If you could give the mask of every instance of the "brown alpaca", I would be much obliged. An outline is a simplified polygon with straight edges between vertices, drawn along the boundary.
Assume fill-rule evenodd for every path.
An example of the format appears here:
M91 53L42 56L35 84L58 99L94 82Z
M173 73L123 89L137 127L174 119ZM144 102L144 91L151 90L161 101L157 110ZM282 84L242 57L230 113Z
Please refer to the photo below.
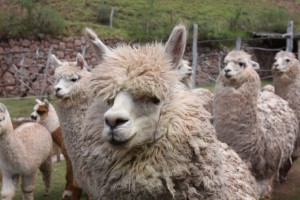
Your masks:
M81 196L82 190L77 186L76 182L74 182L73 170L72 169L72 164L67 153L62 135L62 134L57 114L53 106L45 99L42 101L37 99L36 102L37 103L34 107L34 110L31 115L31 119L32 119L39 123L48 129L51 134L52 138L53 141L60 147L65 159L66 165L66 183L64 191L62 197L62 199L66 199L79 200Z

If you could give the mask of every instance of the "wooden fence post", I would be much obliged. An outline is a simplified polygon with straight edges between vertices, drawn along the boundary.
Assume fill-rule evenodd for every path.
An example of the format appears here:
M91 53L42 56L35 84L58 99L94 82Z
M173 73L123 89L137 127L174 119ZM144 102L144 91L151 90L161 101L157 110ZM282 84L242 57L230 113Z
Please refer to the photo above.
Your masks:
M44 73L44 77L40 93L39 98L41 98L42 97L47 86L47 82L48 70L50 62L51 55L53 47L51 46L48 52L48 56L47 59Z
M193 26L193 40L192 53L193 57L192 64L192 88L195 88L196 82L196 76L197 60L198 56L197 47L197 42L198 38L197 40L198 34L198 26L199 25L195 24Z
M298 51L298 59L300 62L300 40L297 41Z
M241 38L237 38L236 41L236 50L239 51L241 50Z
M286 33L281 36L285 38L286 38L286 51L291 52L292 52L293 48L293 21L289 21L288 24L287 28L287 32Z
M85 57L87 45L84 45L82 48L82 53L81 53L84 59L84 57Z
M113 28L113 18L114 12L114 8L112 7L110 15L110 19L109 24L110 22L110 28Z

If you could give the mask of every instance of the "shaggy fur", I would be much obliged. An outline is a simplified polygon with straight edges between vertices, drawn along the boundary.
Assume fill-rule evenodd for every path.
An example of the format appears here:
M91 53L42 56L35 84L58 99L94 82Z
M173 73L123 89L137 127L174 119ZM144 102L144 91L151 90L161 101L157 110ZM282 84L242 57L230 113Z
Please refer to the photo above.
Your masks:
M77 163L82 176L86 181L90 191L94 197L105 199L191 199L257 199L255 182L248 169L235 152L229 149L226 144L221 143L216 139L214 129L210 123L207 112L197 100L198 96L189 91L179 80L178 72L173 70L181 58L186 36L185 28L181 26L176 26L166 46L159 44L150 44L134 48L127 46L120 46L102 55L102 63L92 72L90 88L98 96L86 114L82 133L84 144L82 148L84 153L78 158ZM150 141L136 145L130 141L124 146L119 148L109 143L103 135L103 113L114 104L114 99L122 92L132 94L141 105L156 97L154 103L161 106L159 122L151 126L155 128L155 133ZM176 52L169 51L170 41L175 42ZM178 38L184 39L184 44L178 44Z
M266 196L270 196L272 183L283 163L291 157L299 127L296 116L286 101L271 92L260 92L260 78L251 65L250 55L242 51L232 51L226 56L225 61L227 64L218 77L215 91L213 107L214 123L216 130L218 139L226 143L234 149L249 166L256 179L262 195ZM232 66L236 66L235 70Z
M300 63L292 52L281 51L276 54L275 58L275 62L272 69L273 78L273 82L275 89L275 93L284 99L288 101L290 106L295 112L299 122L300 122ZM293 161L294 161L299 157L300 153L300 139L299 132L292 157ZM283 179L286 175L292 165L288 165L283 175Z
M34 196L35 180L39 168L42 173L45 186L45 195L49 195L51 172L51 164L52 140L49 131L44 127L39 124L30 122L23 124L13 131L12 123L9 114L6 108L3 104L0 104L0 166L2 174L2 181L1 200L9 200L13 199L18 182L20 176L22 180L21 188L22 186L23 198L25 200L33 200Z
M77 165L77 157L81 155L82 153L81 149L84 144L80 141L80 131L82 127L82 122L85 116L85 112L91 103L93 99L86 93L86 86L88 85L88 81L91 74L90 72L86 70L86 64L82 56L79 54L76 62L62 62L58 60L53 54L51 62L57 66L55 70L55 77L57 83L54 88L55 89L57 113L59 117L60 126L62 130L62 133L65 144L66 149L73 166L73 172L77 181L79 186L89 193L86 189L86 185L78 174ZM60 92L59 87L61 87L59 84L61 80L69 80L73 82L73 86L71 90L67 93L62 96L57 92ZM76 81L72 80L76 77Z
M181 82L189 88L192 89L192 67L190 67L188 61L182 59L177 69L178 71ZM206 110L212 113L212 109L213 95L209 90L202 88L196 88L191 91L199 96L199 100Z
M34 111L31 114L31 118L45 127L46 127L51 134L53 142L58 145L61 149L62 153L64 156L66 164L66 183L64 191L62 197L62 199L67 199L72 198L72 200L80 199L81 190L77 185L73 185L74 180L73 175L72 165L66 150L60 126L59 121L57 114L53 105L49 103L47 99L45 99L42 101L37 99L36 102L37 103L34 107Z

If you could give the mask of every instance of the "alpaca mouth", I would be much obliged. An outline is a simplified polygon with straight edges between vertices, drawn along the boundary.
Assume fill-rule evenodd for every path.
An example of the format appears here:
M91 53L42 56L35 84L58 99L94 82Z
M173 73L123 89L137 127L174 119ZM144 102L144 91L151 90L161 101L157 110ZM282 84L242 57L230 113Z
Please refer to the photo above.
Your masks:
M114 146L120 146L118 147L122 146L125 146L128 142L130 140L122 141L118 141L114 138L112 137L111 141L110 139L109 142L110 144Z
M231 79L232 75L226 74L225 73L225 77L229 79L230 77Z
M126 138L121 139L117 138L119 137L115 135L118 133L114 130L110 130L110 133L109 131L110 139L109 137L108 141L111 145L121 147L121 146L125 146L135 135L134 133L131 137L124 139Z

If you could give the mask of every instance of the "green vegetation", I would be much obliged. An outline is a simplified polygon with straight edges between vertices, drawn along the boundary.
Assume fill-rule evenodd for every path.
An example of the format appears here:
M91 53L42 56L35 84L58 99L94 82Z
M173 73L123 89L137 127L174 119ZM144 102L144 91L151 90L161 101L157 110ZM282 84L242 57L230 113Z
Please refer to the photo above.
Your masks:
M3 103L7 108L10 114L11 118L17 118L22 117L29 118L31 113L32 113L34 105L35 105L35 97L31 96L30 97L22 98L17 98L19 97L13 98L2 98L0 99L0 103Z
M5 6L0 9L0 38L14 38L19 37L38 36L42 36L46 34L51 35L62 34L65 28L65 22L61 15L58 12L51 8L43 5L42 3L36 3L32 0L13 0Z
M244 1L232 0L229 2L224 0L210 1L189 1L188 3L178 0L168 1L164 0L160 1L150 0L143 1L123 0L105 1L107 0L91 0L85 1L73 0L71 5L69 1L48 1L49 6L61 12L65 19L70 23L79 22L83 24L94 26L100 36L111 38L109 35L104 35L106 31L102 32L108 28L109 11L112 6L115 10L113 25L114 29L120 30L121 36L127 39L143 40L158 39L165 39L174 25L180 22L187 24L190 28L193 23L199 24L200 38L218 38L242 36L247 36L249 31L285 31L287 22L291 17L285 9L276 5L273 1L267 0L262 1L258 0L253 1L249 0ZM97 17L100 11L107 16L98 25ZM273 19L277 16L276 20Z
M34 196L36 200L57 200L61 199L62 194L64 190L65 182L65 163L66 162L63 161L59 162L54 162L52 167L53 167L52 175L51 180L51 184L50 195L48 196L43 196L44 188L44 184L42 180L42 176L40 172L38 173L38 177L36 182L35 195L36 196ZM14 200L21 200L22 198L22 194L20 185L19 184Z
M67 0L63 1L51 0L46 1L20 0L13 0L9 7L16 8L16 4L20 7L13 12L9 9L5 8L0 9L0 36L6 33L10 36L21 36L26 33L42 34L53 34L80 35L84 25L94 28L101 38L116 38L130 40L151 40L155 39L162 40L166 39L173 26L178 23L182 22L188 25L191 32L193 22L199 25L199 39L247 37L250 31L285 32L288 19L294 21L296 31L299 26L299 18L271 0L244 0L246 1L234 0L197 1L165 0L145 0L141 1L127 0L115 0L111 1L105 0ZM113 28L109 29L109 17L111 8L114 8ZM29 23L21 23L25 20ZM63 34L62 29L65 26ZM300 2L297 0L296 4Z

